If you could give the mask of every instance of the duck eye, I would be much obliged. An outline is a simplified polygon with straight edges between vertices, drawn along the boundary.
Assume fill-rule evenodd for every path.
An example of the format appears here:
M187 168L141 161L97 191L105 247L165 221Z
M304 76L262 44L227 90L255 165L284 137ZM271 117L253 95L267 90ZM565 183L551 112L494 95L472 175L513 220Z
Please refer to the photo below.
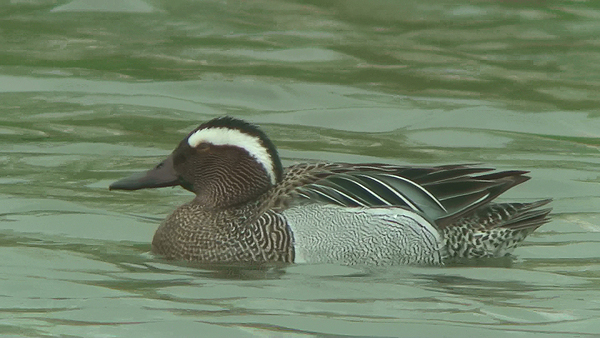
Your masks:
M208 151L210 147L208 143L204 142L200 143L194 148L194 149L198 151Z

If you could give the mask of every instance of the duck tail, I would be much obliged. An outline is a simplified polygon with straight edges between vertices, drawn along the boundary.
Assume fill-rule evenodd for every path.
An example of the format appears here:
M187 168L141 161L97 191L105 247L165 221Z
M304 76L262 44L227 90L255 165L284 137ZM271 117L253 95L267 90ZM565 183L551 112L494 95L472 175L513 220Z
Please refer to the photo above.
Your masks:
M495 203L482 206L469 215L459 219L443 229L447 258L452 259L468 258L501 257L508 255L530 234L543 224L547 223L550 219L549 214L552 208L539 208L551 202L551 198L530 203Z

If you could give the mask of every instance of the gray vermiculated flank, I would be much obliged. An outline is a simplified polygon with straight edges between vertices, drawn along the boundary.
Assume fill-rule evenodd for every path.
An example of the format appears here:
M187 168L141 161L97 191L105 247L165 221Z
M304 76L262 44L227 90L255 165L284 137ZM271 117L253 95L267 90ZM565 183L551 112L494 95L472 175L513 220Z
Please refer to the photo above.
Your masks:
M302 261L314 263L335 263L376 265L381 264L442 264L441 252L442 242L437 230L430 225L426 225L413 213L407 212L403 209L377 208L345 208L333 205L309 204L284 210L283 214L293 234L296 258L296 262Z

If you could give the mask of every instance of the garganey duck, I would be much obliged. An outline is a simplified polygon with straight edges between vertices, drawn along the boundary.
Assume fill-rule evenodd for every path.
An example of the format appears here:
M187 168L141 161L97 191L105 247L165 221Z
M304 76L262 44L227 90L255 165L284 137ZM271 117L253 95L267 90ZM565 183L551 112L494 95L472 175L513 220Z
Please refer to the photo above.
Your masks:
M283 168L275 146L265 133L254 125L233 117L219 117L204 123L187 135L167 158L152 170L120 180L110 185L110 189L131 190L172 186L181 186L197 195L192 201L177 208L158 228L152 242L152 251L169 259L225 264L229 263L258 264L271 262L361 264L416 264L439 265L454 259L506 256L534 230L548 221L549 208L542 208L550 199L527 203L496 203L495 199L509 189L529 179L525 171L501 171L469 165L447 165L427 167L404 166L373 163L302 163Z

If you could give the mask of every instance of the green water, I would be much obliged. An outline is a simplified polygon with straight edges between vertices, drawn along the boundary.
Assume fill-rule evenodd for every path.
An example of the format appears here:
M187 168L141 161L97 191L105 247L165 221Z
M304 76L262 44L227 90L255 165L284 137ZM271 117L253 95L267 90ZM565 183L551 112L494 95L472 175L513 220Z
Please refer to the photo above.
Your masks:
M520 336L592 336L600 333L600 48L600 4L595 1L501 1L497 0L319 1L13 0L0 2L0 335L38 337L296 337L313 336L336 337L504 337L509 333ZM506 193L505 200L524 201L553 197L554 218L516 250L514 261L486 262L479 266L366 268L314 265L298 265L271 271L213 271L163 261L149 253L151 236L162 218L192 196L180 188L126 193L107 191L109 183L134 171L152 167L175 147L182 137L201 122L227 113L260 124L277 144L286 165L300 160L369 161L422 165L456 163L480 163L497 168L530 170L532 180Z

